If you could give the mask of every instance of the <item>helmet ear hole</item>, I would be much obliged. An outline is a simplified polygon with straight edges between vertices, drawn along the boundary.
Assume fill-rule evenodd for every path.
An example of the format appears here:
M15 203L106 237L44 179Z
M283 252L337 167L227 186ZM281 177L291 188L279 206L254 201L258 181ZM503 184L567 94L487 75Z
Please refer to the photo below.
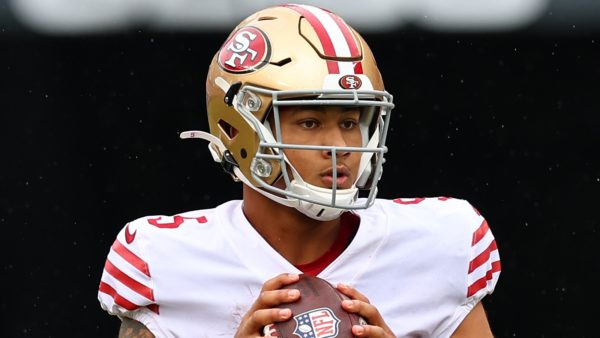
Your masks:
M229 140L233 140L238 134L239 133L237 129L227 122L221 119L217 122L217 123L219 127L221 130L221 132L227 136Z

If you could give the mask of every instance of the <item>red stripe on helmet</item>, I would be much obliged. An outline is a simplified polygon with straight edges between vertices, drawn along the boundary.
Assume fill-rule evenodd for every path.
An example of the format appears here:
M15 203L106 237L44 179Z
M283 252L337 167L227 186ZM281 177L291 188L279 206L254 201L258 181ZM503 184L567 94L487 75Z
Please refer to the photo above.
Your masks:
M357 58L361 56L361 52L354 35L351 30L349 26L345 22L345 21L338 16L333 13L329 12L328 13L340 29L350 50L350 56L353 58ZM355 62L354 69L355 74L363 74L362 62Z
M327 31L323 25L318 18L309 11L299 6L295 5L281 5L294 10L299 13L305 18L306 18L316 32L319 39L323 48L324 53L327 55L336 55L334 47L330 37ZM328 73L333 74L339 74L339 64L335 61L327 60Z
M363 74L363 71L362 62L357 62L354 67L354 70L355 74Z
M333 13L328 12L329 15L334 21L340 29L350 50L350 57L355 58L360 57L360 51L357 44L353 34L347 24L338 16Z

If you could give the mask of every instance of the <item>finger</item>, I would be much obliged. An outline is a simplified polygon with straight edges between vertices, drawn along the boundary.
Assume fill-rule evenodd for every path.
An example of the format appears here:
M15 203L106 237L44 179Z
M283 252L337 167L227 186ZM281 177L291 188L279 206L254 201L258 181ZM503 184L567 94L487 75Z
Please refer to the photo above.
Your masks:
M266 281L261 288L260 294L248 312L251 313L259 309L276 306L282 303L293 302L299 298L299 291L291 291L287 289L281 289L282 287L298 281L299 277L297 274L290 274L284 273Z
M249 336L253 336L257 335L264 326L277 322L288 320L292 314L291 310L286 308L282 309L274 308L268 309L262 309L255 311L242 323L242 327L238 331L238 336L244 337Z
M347 311L351 313L356 313L364 319L371 325L363 325L363 327L372 327L369 331L376 330L371 333L367 336L371 336L372 333L376 335L372 337L380 337L379 334L381 332L385 332L389 333L393 337L392 331L387 325L384 320L380 313L376 307L368 303L363 302L358 300L344 300L342 303L342 307ZM356 325L357 329L361 325ZM380 328L383 331L379 331Z
M383 320L379 312L376 307L368 303L358 300L343 300L342 305L343 309L351 313L355 313L359 315L365 319L369 324L378 325L384 324Z
M352 328L352 332L354 336L359 337L382 337L380 338L390 337L390 335L382 328L377 326L367 325L354 325Z
M353 287L347 284L342 283L338 283L336 287L337 289L345 295L352 299L354 299L362 301L366 303L370 303L370 302L366 296L365 296L356 289Z
M299 279L299 275L295 274L283 273L273 278L268 280L263 284L262 291L273 290L281 289L284 286L297 282Z
M260 294L250 308L243 318L237 333L235 337L241 337L256 336L265 325L287 320L291 317L291 310L275 308L277 306L284 303L294 302L300 298L300 292L296 289L281 289L285 286L297 282L300 277L296 274L289 274L285 273L268 280L263 284Z
M338 290L351 299L342 301L342 308L348 312L357 314L367 321L371 325L354 325L352 329L353 332L356 337L395 337L391 330L387 325L376 307L372 305L367 297L354 288L346 284L341 283L337 285Z
M274 307L284 303L288 303L296 301L300 298L300 291L297 289L280 289L282 290L265 291L261 292L261 293L255 302L253 307L255 310Z

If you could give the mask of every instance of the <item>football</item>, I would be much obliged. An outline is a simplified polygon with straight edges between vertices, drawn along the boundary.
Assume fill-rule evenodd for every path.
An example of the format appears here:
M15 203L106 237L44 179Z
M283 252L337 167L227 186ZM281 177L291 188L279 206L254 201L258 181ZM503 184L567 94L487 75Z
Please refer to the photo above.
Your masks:
M365 324L365 320L356 314L346 312L341 306L341 301L349 298L339 292L335 287L325 280L317 277L301 274L298 282L286 286L287 289L298 289L301 294L298 302L282 304L280 308L289 308L292 312L292 316L289 320L265 326L262 334L266 337L295 338L354 338L350 328L356 324Z

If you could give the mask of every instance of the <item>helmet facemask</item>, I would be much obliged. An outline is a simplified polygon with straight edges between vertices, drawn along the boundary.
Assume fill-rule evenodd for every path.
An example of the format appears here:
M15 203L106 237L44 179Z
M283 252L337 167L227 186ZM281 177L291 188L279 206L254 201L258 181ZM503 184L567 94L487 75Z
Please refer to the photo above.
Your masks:
M256 187L261 188L270 193L266 196L286 205L293 206L310 217L321 220L335 219L343 210L362 209L371 206L377 193L377 183L381 175L386 150L385 143L390 110L393 106L391 94L380 91L332 90L310 91L274 91L252 86L244 86L237 95L235 109L241 114L257 133L259 140L259 145L250 168L252 179L257 183ZM359 107L361 111L359 125L363 145L356 147L342 147L330 145L288 144L283 142L280 120L281 106L332 106ZM331 188L319 187L306 182L284 153L286 149L313 151L325 151L331 154L331 164L333 179ZM357 175L351 187L347 189L340 189L337 185L337 169L338 162L337 153L360 153L361 157ZM256 100L265 95L272 97L270 116L260 121L251 112L257 105ZM281 168L279 180L280 184L270 184L263 179L270 176L274 167ZM360 188L366 192L366 199L358 201Z

